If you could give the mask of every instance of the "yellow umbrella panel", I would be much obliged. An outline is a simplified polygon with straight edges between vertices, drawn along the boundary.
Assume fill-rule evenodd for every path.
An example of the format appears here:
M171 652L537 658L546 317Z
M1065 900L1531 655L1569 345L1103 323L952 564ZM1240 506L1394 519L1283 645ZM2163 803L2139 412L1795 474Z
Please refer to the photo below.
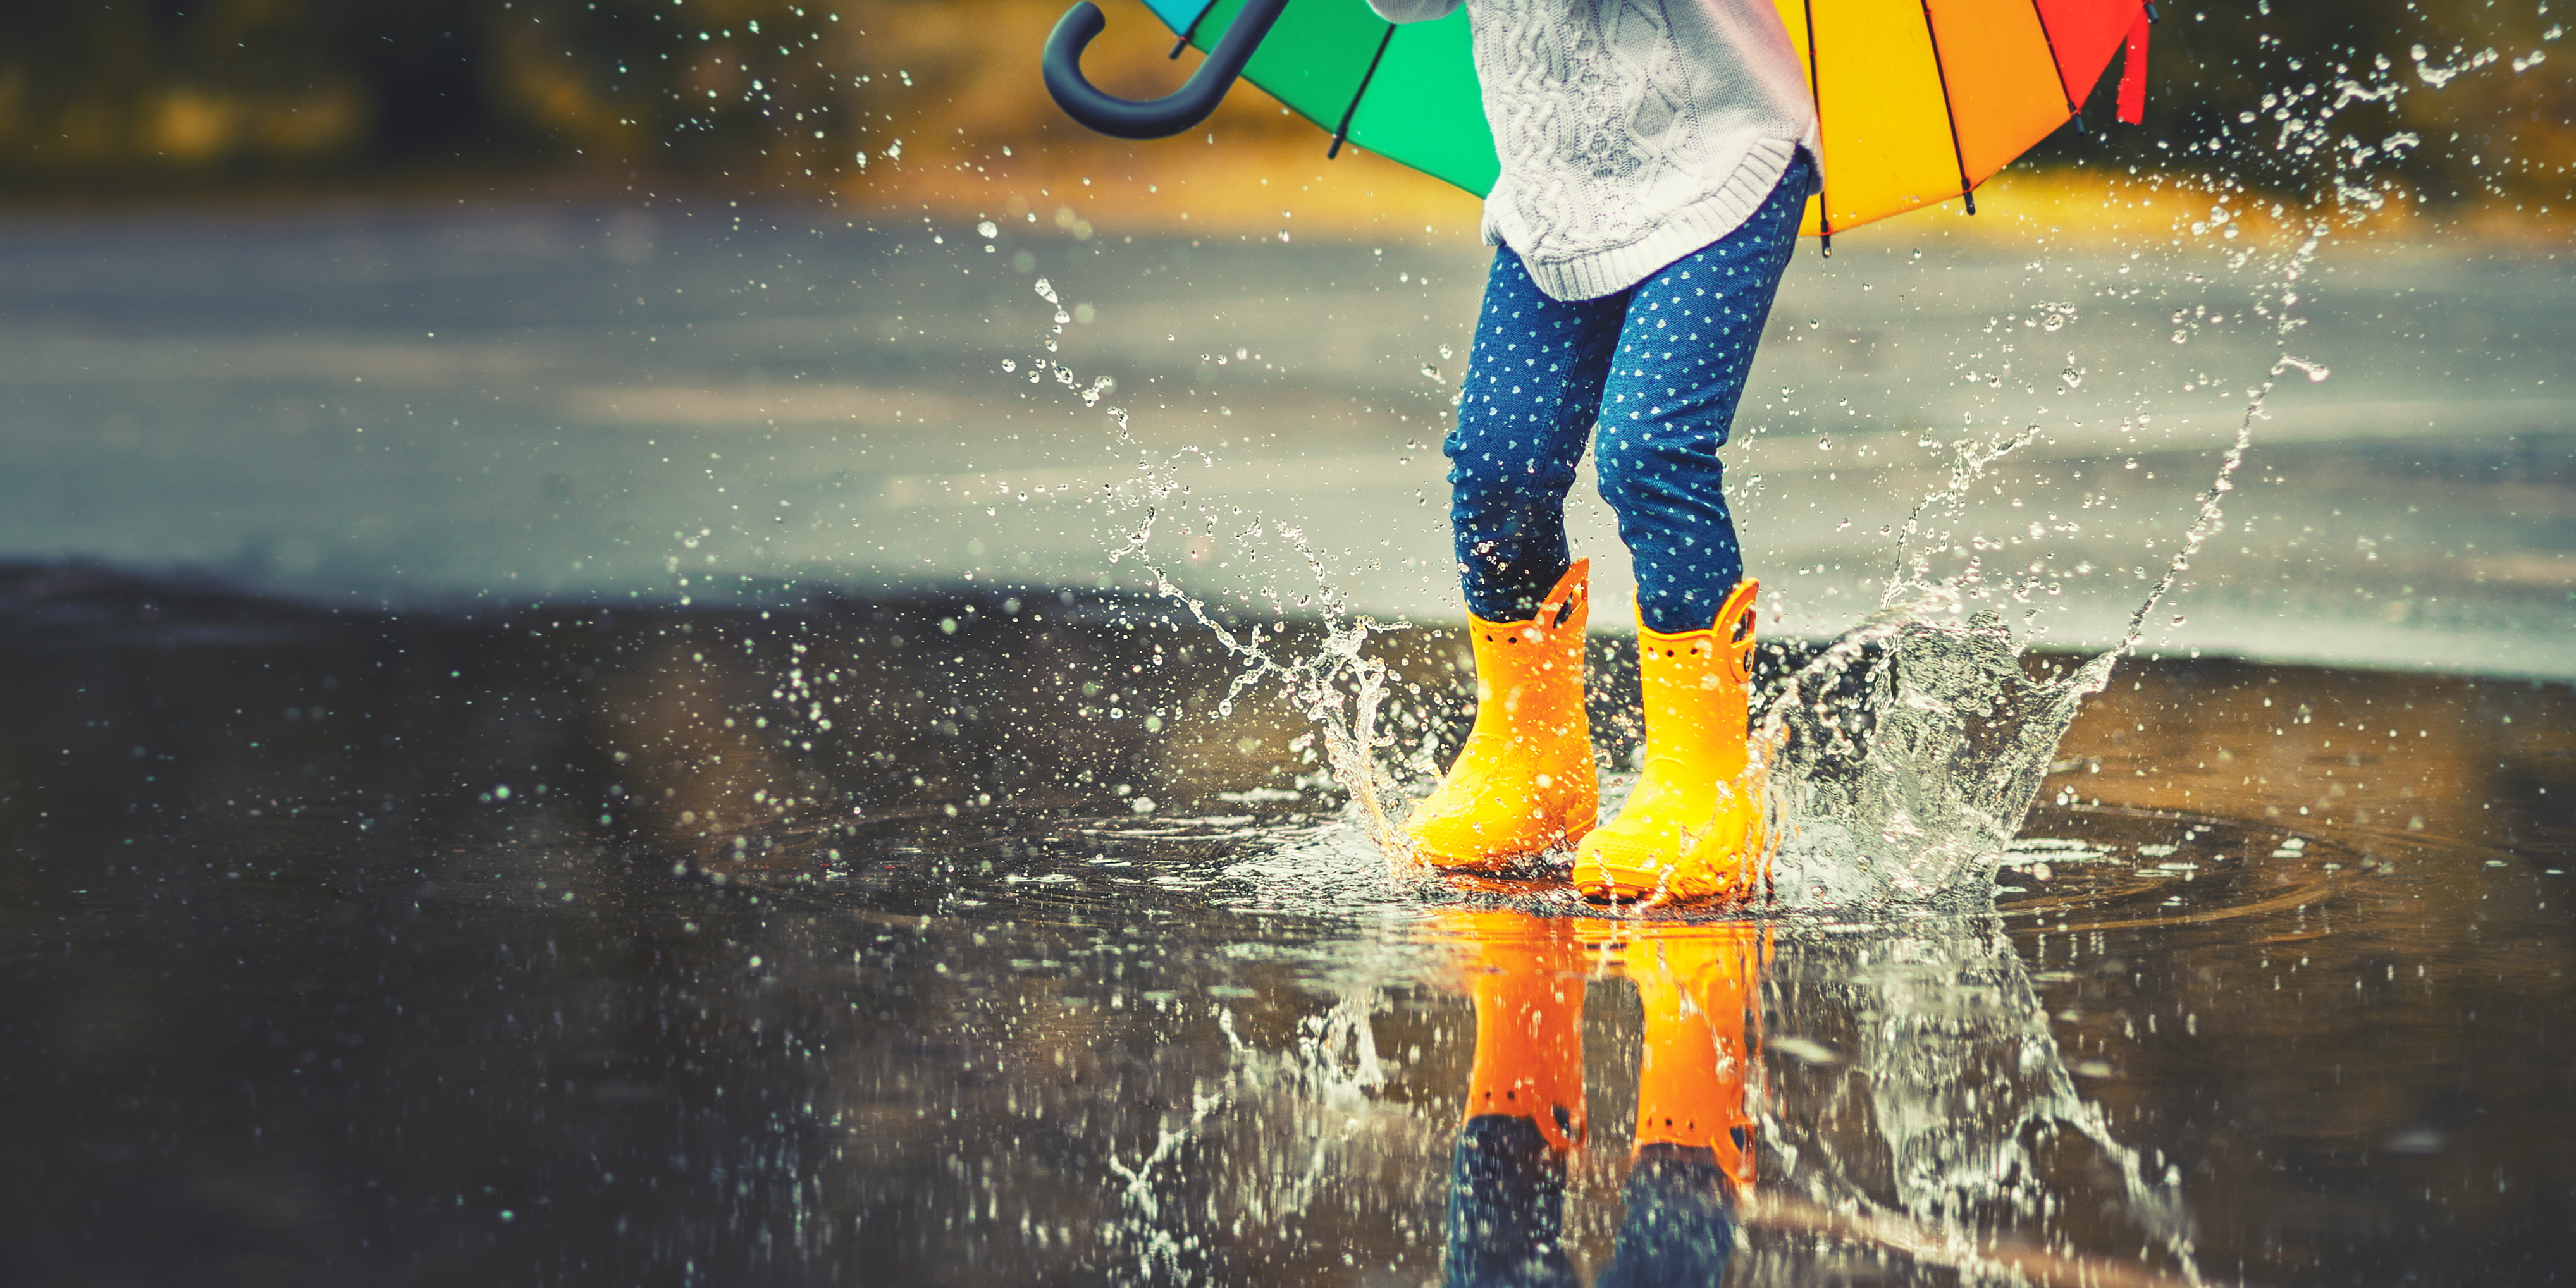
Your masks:
M2120 48L2128 47L2119 104L2122 119L2135 122L2142 103L2145 31L2153 11L2143 0L1778 0L1779 15L1806 62L1821 123L1823 191L1810 205L1802 232L1821 236L1952 198L1966 198L1972 212L1974 188L2070 119Z

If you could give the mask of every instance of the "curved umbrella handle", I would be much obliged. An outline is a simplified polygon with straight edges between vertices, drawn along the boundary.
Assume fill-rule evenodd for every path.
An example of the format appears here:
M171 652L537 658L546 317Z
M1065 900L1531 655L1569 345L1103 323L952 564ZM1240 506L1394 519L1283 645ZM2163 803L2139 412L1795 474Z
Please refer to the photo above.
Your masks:
M1215 110L1279 15L1288 0L1246 0L1231 26L1187 83L1169 96L1145 102L1127 100L1102 92L1085 79L1080 68L1080 55L1105 26L1105 16L1091 0L1080 0L1060 18L1047 41L1042 61L1043 78L1050 95L1072 119L1100 133L1127 139L1163 138L1180 133L1200 123Z

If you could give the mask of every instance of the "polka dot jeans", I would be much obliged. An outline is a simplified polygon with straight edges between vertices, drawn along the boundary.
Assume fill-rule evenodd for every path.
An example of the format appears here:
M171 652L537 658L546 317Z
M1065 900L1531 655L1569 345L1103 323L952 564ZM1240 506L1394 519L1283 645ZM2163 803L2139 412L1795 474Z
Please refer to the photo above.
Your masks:
M1538 290L1515 251L1500 247L1489 276L1455 428L1447 439L1457 557L1469 611L1489 621L1525 620L1571 562L1563 506L1588 440L1594 440L1598 485L1634 558L1641 612L1648 628L1666 633L1704 629L1744 570L1723 492L1720 458L1816 172L1803 150L1770 198L1737 230L1620 293L1584 301L1556 301Z

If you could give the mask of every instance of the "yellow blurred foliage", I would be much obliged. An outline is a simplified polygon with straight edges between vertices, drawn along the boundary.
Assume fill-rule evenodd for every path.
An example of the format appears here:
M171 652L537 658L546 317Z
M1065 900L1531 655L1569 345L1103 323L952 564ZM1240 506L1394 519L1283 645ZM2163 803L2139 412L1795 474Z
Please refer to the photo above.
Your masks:
M192 91L179 91L165 96L148 128L149 144L159 153L185 161L200 161L220 154L236 133L237 106L230 100Z
M253 98L180 89L164 94L141 121L134 140L134 150L187 165L212 164L243 153L289 158L332 153L356 141L360 119L353 97L347 90L325 89L300 95Z
M1473 231L1482 207L1476 197L1350 146L1328 162L1326 134L1247 82L1238 84L1208 122L1178 138L1133 143L1096 135L1066 119L1048 96L1038 72L1038 51L1070 0L989 0L974 6L888 4L876 10L862 47L867 65L896 71L899 90L876 95L881 116L903 122L903 155L846 175L835 187L849 201L1026 219L1032 214L1080 237L1084 225L1112 224L1123 232L1452 236ZM1170 93L1196 68L1197 54L1170 59L1173 37L1138 0L1107 0L1108 27L1084 57L1087 77L1111 93L1142 99Z

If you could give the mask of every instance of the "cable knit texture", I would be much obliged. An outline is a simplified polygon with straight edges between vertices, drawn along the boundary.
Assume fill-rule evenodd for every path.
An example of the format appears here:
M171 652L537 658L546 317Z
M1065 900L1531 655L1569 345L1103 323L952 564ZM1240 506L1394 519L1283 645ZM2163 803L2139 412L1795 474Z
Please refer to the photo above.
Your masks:
M1467 0L1485 112L1502 161L1500 178L1487 200L1482 228L1487 243L1510 245L1543 293L1560 300L1587 300L1621 291L1739 227L1770 196L1799 148L1819 149L1815 109L1800 60L1770 0ZM1462 0L1368 0L1379 15L1397 23L1433 20L1453 12Z

